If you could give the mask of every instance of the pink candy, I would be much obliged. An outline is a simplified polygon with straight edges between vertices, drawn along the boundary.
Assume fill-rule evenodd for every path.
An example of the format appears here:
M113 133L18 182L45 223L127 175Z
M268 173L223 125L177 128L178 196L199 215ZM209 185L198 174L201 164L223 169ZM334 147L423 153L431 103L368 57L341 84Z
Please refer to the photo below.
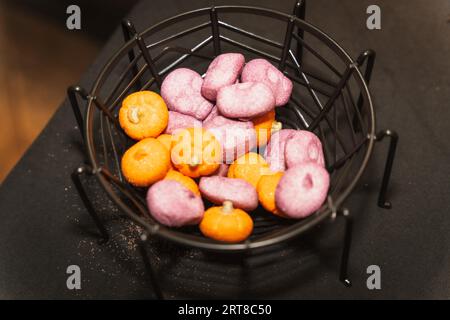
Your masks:
M217 170L213 175L216 176L226 177L228 173L229 167L229 165L225 164L220 164L219 168Z
M223 159L226 163L230 163L238 157L248 152L256 146L256 135L252 121L241 121L229 119L219 115L204 123L203 124L204 128L211 132L221 144L223 151Z
M220 113L224 116L232 118L248 119L262 115L272 110L275 106L275 99L271 89L263 83L253 82L247 82L227 86L220 89L217 95L217 99L216 104Z
M265 151L265 159L269 164L272 171L286 171L285 156L285 149L286 141L296 134L297 130L291 129L283 129L276 132L272 135L268 144Z
M176 181L170 180L161 180L150 187L147 193L147 204L150 212L153 217L162 224L173 227L179 227L185 225L189 225L198 224L203 217L204 211L204 206L201 197L196 195Z
M271 139L265 151L265 157L270 166L271 170L276 171L283 171L298 164L306 162L314 162L322 166L325 166L324 156L321 142L317 136L309 131L288 129L282 129L272 135Z
M234 179L225 177L214 176L210 177L202 177L199 184L199 188L202 195L213 203L222 205L223 202L227 200L231 201L235 207L250 211L255 209L258 205L258 197L255 188L249 183L241 179Z
M297 132L286 142L285 149L285 162L287 167L289 168L301 163L308 162L314 162L322 166L325 166L324 156L321 142L319 138L314 134L308 131L302 130Z
M245 63L245 59L243 55L238 53L226 53L218 56L212 61L208 68L201 90L204 97L210 100L215 101L219 89L225 86L233 84L237 81L243 67Z
M173 111L169 111L169 118L167 128L166 128L164 133L171 134L173 134L176 130L202 126L202 122L191 116L183 114Z
M185 68L180 68L173 71L167 75L162 84L161 91L161 95L168 106L169 110L175 111L195 117L199 120L203 120L210 112L213 106L213 104L204 98L201 94L201 89L203 82L203 80L199 74L192 70Z
M208 115L203 121L203 123L206 123L215 117L219 115L220 115L219 110L218 112L217 106L214 106L211 111Z
M311 162L307 162L288 169L280 180L275 191L275 200L277 208L285 215L292 218L304 218L310 215L316 211L321 207L327 196L329 185L329 174L321 165Z
M290 96L292 92L293 84L287 77L268 61L264 59L255 59L248 62L243 69L241 77L242 82L261 82L268 86L272 91L275 97L276 102L276 106L281 106L286 104L289 100Z

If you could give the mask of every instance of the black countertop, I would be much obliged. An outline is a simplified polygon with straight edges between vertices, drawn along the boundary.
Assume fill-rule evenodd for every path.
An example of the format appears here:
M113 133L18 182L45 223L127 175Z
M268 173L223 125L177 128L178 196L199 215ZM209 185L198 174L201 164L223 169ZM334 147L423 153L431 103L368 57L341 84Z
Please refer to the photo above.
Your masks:
M370 88L375 101L378 129L390 128L399 131L400 140L389 193L394 206L391 211L376 207L376 199L387 148L385 144L377 145L369 167L358 188L346 203L355 217L354 238L349 269L353 284L350 289L338 282L339 257L343 227L342 222L327 224L286 245L270 249L249 258L250 271L242 284L238 257L206 254L193 250L186 250L154 239L152 249L162 285L170 298L341 298L450 298L450 213L450 145L449 141L450 99L450 2L446 0L426 1L389 1L315 0L308 3L307 20L327 31L355 58L363 49L372 48L377 52L377 60ZM122 219L93 179L87 185L94 195L94 202L114 233L113 239L106 245L96 244L95 229L70 180L70 172L83 161L80 139L69 104L66 100L40 135L1 186L0 193L0 298L153 298L154 294L148 283L133 238L135 227ZM141 1L129 14L139 30L162 19L191 9L209 6L211 1ZM79 83L88 89L111 52L122 43L122 36L118 28ZM378 4L382 11L382 30L370 31L365 28L366 9L369 4ZM66 288L66 268L73 264L79 265L82 273L82 289L71 291ZM294 1L232 1L232 4L249 4L290 12ZM382 290L368 290L366 286L368 265L380 265ZM219 1L215 4L230 4L230 1Z

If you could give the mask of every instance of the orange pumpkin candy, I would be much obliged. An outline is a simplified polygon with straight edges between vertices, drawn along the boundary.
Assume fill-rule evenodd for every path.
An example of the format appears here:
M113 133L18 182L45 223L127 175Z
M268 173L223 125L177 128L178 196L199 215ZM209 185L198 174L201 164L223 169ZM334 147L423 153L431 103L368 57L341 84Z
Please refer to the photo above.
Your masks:
M170 167L170 153L164 145L156 139L152 138L148 138L141 140L129 148L124 154L121 161L121 166L122 172L126 180L131 184L138 187L147 187L156 182L164 178Z
M224 201L223 206L210 207L205 213L199 227L203 235L212 239L229 243L241 242L249 237L253 230L253 221L249 215L244 211L233 207L232 201Z
M169 151L170 153L172 146L172 135L168 134L160 134L156 139L164 145Z
M160 134L156 139L160 142L166 147L169 152L169 156L172 148L172 135L168 134ZM173 169L173 166L170 160L170 169Z
M260 147L265 145L269 141L272 134L277 131L281 130L282 124L275 120L275 112L276 111L272 110L263 115L252 120L254 127L255 132L256 130L257 141L257 145Z
M262 175L268 174L272 173L267 162L265 160L261 155L254 152L250 152L235 160L230 166L228 172L227 176L230 178L239 178L244 180L250 183L256 188L259 180Z
M279 216L285 216L277 209L275 201L275 191L278 184L284 173L285 172L276 172L269 175L265 175L261 176L257 185L257 191L259 200L261 204L266 210L275 214Z
M150 91L139 91L129 95L123 100L122 105L119 111L119 123L128 136L136 140L141 140L145 138L155 138L165 129L168 123L169 115L167 106L161 96L154 92Z
M198 177L212 174L217 170L221 162L222 153L220 144L213 134L206 130L205 129L196 127L197 128L192 128L180 130L173 135L171 157L173 165L183 174L189 177L197 178Z

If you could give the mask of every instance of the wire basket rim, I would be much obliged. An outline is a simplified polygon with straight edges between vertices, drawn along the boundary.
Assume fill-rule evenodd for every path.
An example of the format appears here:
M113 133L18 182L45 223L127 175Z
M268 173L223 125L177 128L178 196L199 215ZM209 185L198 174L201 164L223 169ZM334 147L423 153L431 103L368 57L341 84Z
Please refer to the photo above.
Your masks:
M326 202L321 209L309 217L271 233L270 237L233 244L223 243L201 237L188 234L163 226L156 222L152 223L140 217L127 205L121 200L111 187L111 183L101 174L96 174L98 180L109 196L130 218L146 229L146 233L158 236L182 245L196 247L202 249L218 251L239 251L269 246L293 238L310 229L332 215L338 209L353 190L365 169L372 153L375 139L375 115L371 95L367 83L356 65L353 75L358 82L362 93L367 100L370 122L370 127L366 143L367 147L359 169L353 179L337 198L333 200L333 209ZM250 6L225 5L208 7L185 12L163 20L154 24L143 31L137 33L137 36L149 36L151 32L181 18L185 19L206 13L213 9L221 11L234 12L261 13L282 20L291 20L306 31L313 33L318 39L324 42L337 54L350 65L355 63L348 53L329 35L317 27L295 16L267 8ZM92 99L89 98L85 112L84 129L88 159L92 166L94 172L98 172L99 167L92 134L93 128L95 107ZM99 73L90 91L91 97L95 97L105 75L114 64L116 60L122 57L135 43L135 38L125 43L112 55ZM348 161L355 161L351 157Z

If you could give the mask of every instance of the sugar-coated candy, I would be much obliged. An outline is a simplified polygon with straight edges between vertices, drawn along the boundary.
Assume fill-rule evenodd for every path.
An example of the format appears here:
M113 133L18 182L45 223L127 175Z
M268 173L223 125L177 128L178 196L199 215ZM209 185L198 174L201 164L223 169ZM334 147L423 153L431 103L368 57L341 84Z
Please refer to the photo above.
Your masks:
M275 105L275 99L271 89L265 84L258 82L248 82L244 83L240 83L223 87L218 92L216 104L220 113L224 116L231 118L248 119L260 116L274 109Z
M195 118L195 117L184 114L174 111L169 111L169 118L167 127L165 131L166 134L173 134L176 130L202 126L202 122Z
M218 56L213 60L209 66L204 79L201 92L205 98L214 101L216 100L218 90L225 86L236 83L243 67L245 63L245 59L243 55L238 53L226 53Z
M321 207L327 196L329 185L329 175L322 165L312 162L307 162L293 167L285 171L276 188L275 193L275 199L276 207L285 215L292 218L304 218L310 215L316 211Z
M147 193L147 203L150 213L156 220L162 224L173 227L180 227L186 225L198 224L202 219L204 212L204 205L201 197L196 195L178 182L173 180L161 180L150 187Z
M235 207L245 210L254 210L258 205L258 198L256 190L252 185L244 180L215 176L209 177L202 177L199 184L200 191L205 198L216 204L221 204L225 201L231 201Z
M280 71L268 61L264 59L255 59L248 62L244 67L242 71L241 79L243 83L248 82L261 82L270 87L274 95L276 102L276 106L280 106L284 105L288 102L292 92L293 85L291 80L289 79Z
M195 71L185 68L178 68L167 75L162 84L161 89L161 95L165 101L169 110L175 111L195 117L199 120L203 120L210 112L213 106L213 104L201 95L201 89L203 82L202 77Z

